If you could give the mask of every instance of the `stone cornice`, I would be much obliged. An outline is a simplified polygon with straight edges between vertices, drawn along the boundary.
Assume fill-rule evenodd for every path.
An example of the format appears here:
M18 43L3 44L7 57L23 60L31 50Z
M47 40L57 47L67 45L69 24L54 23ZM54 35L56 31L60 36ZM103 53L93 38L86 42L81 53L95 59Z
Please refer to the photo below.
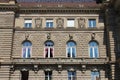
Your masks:
M99 13L100 12L100 8L41 8L35 7L37 8L20 8L19 12L20 10L20 13L40 13L49 14L49 13L51 14L54 13L52 14L59 13L57 14L62 13L75 13L73 14L79 13L77 14L82 13Z
M96 7L24 7L17 5L19 4L11 5L13 4L9 4L3 5L5 4L0 4L0 11L14 11L20 13L27 13L25 14L34 13L38 13L49 14L50 12L50 14L54 13L52 14L59 13L57 14L62 13L73 13L77 14L82 13L94 13L92 14L97 13L99 13L101 10L101 8L99 7L94 8Z
M20 8L16 5L6 4L0 4L0 11L16 11Z

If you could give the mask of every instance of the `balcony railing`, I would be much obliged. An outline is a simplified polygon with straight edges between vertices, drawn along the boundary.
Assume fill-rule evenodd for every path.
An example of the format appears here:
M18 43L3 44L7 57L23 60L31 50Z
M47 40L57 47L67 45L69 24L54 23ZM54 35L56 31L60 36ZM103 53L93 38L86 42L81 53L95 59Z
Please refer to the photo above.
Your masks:
M99 58L95 59L91 58L26 58L28 59L20 58L13 58L11 62L14 64L104 64L108 63L108 58Z

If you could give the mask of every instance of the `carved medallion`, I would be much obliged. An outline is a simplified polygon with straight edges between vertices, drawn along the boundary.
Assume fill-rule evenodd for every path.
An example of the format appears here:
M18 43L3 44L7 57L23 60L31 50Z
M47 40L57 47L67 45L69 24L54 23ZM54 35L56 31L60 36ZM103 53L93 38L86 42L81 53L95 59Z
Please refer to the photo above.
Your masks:
M63 27L64 25L64 20L62 18L58 18L56 21L57 25L57 27Z

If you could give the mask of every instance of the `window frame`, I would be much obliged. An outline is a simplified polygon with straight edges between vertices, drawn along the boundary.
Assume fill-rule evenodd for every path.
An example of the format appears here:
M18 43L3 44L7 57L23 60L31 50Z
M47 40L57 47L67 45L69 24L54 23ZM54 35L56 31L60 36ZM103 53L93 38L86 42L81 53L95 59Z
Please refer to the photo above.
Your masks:
M53 80L52 79L52 71L45 71L45 80ZM47 76L46 74L47 72ZM51 74L50 75L50 73L51 73ZM48 79L46 79L46 78L47 78Z
M54 45L53 41L46 41L44 44L44 58L52 58L54 57ZM46 46L46 43L49 42L53 44L53 46ZM46 57L47 53L46 54L46 49L48 49L48 57ZM50 53L50 49L52 49L52 54L51 54ZM52 55L52 57L50 56L51 55Z
M88 28L96 28L97 27L97 20L95 18L90 18L90 19L88 19ZM95 22L94 21L95 21ZM91 24L92 24L92 25ZM90 26L91 25L91 26Z
M73 41L68 41L66 45L66 57L69 58L76 58L76 43ZM74 43L75 46L68 46L68 42L69 44L70 42ZM68 56L68 52L69 50L67 49L70 49L70 57ZM75 54L73 53L72 55L73 48L75 50ZM73 57L73 55L74 55L74 56Z
M24 41L22 44L22 58L30 58L32 57L32 44L30 41ZM25 42L29 42L31 45L31 46L23 46ZM26 50L27 48L27 51L25 51L25 57L24 56L24 48ZM31 50L29 51L30 53L29 55L28 52L29 48ZM29 56L30 54L30 57Z
M67 27L75 27L75 19L67 19Z
M96 79L97 77L100 78L100 72L98 71L91 71L91 80L98 80Z
M88 45L89 48L88 47L89 51L89 57L92 58L99 58L99 46L98 42L94 41L90 41ZM96 43L97 46L93 47L94 46L90 46L90 43L94 43L92 42ZM95 49L97 49L97 54L95 53ZM92 49L92 57L91 54L91 50L90 49ZM96 55L98 56L95 56Z
M68 80L76 80L76 71L68 71Z
M46 28L53 28L54 27L54 22L53 19L46 19ZM47 22L49 25L47 25ZM51 23L53 23L51 24ZM51 25L52 25L52 26Z
M24 19L24 28L32 28L32 19ZM27 27L26 25L27 23Z

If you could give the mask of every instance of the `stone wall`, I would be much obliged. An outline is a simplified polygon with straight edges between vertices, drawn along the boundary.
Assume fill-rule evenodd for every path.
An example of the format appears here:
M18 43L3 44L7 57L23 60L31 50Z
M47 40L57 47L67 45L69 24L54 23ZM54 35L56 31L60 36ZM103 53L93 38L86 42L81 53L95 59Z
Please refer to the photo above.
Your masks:
M50 33L51 35L51 39L54 43L54 56L55 58L60 57L61 57L65 58L66 56L66 45L69 40L70 40L69 35L69 34L73 36L73 39L76 43L77 44L76 47L77 58L83 58L81 57L89 58L89 52L88 45L89 43L92 39L91 40L91 36L93 32L93 31L16 31L14 35L14 39L13 52L12 57L16 58L20 58L22 54L21 55L22 51L22 42L26 40L26 36L26 35L30 36L27 38L27 40L31 41L32 45L32 55L33 59L35 57L43 58L44 56L44 42L47 41L47 34ZM94 40L98 42L99 44L99 56L100 58L104 58L107 57L106 48L106 43L104 43L104 32L102 31L94 31L95 34L95 38Z

